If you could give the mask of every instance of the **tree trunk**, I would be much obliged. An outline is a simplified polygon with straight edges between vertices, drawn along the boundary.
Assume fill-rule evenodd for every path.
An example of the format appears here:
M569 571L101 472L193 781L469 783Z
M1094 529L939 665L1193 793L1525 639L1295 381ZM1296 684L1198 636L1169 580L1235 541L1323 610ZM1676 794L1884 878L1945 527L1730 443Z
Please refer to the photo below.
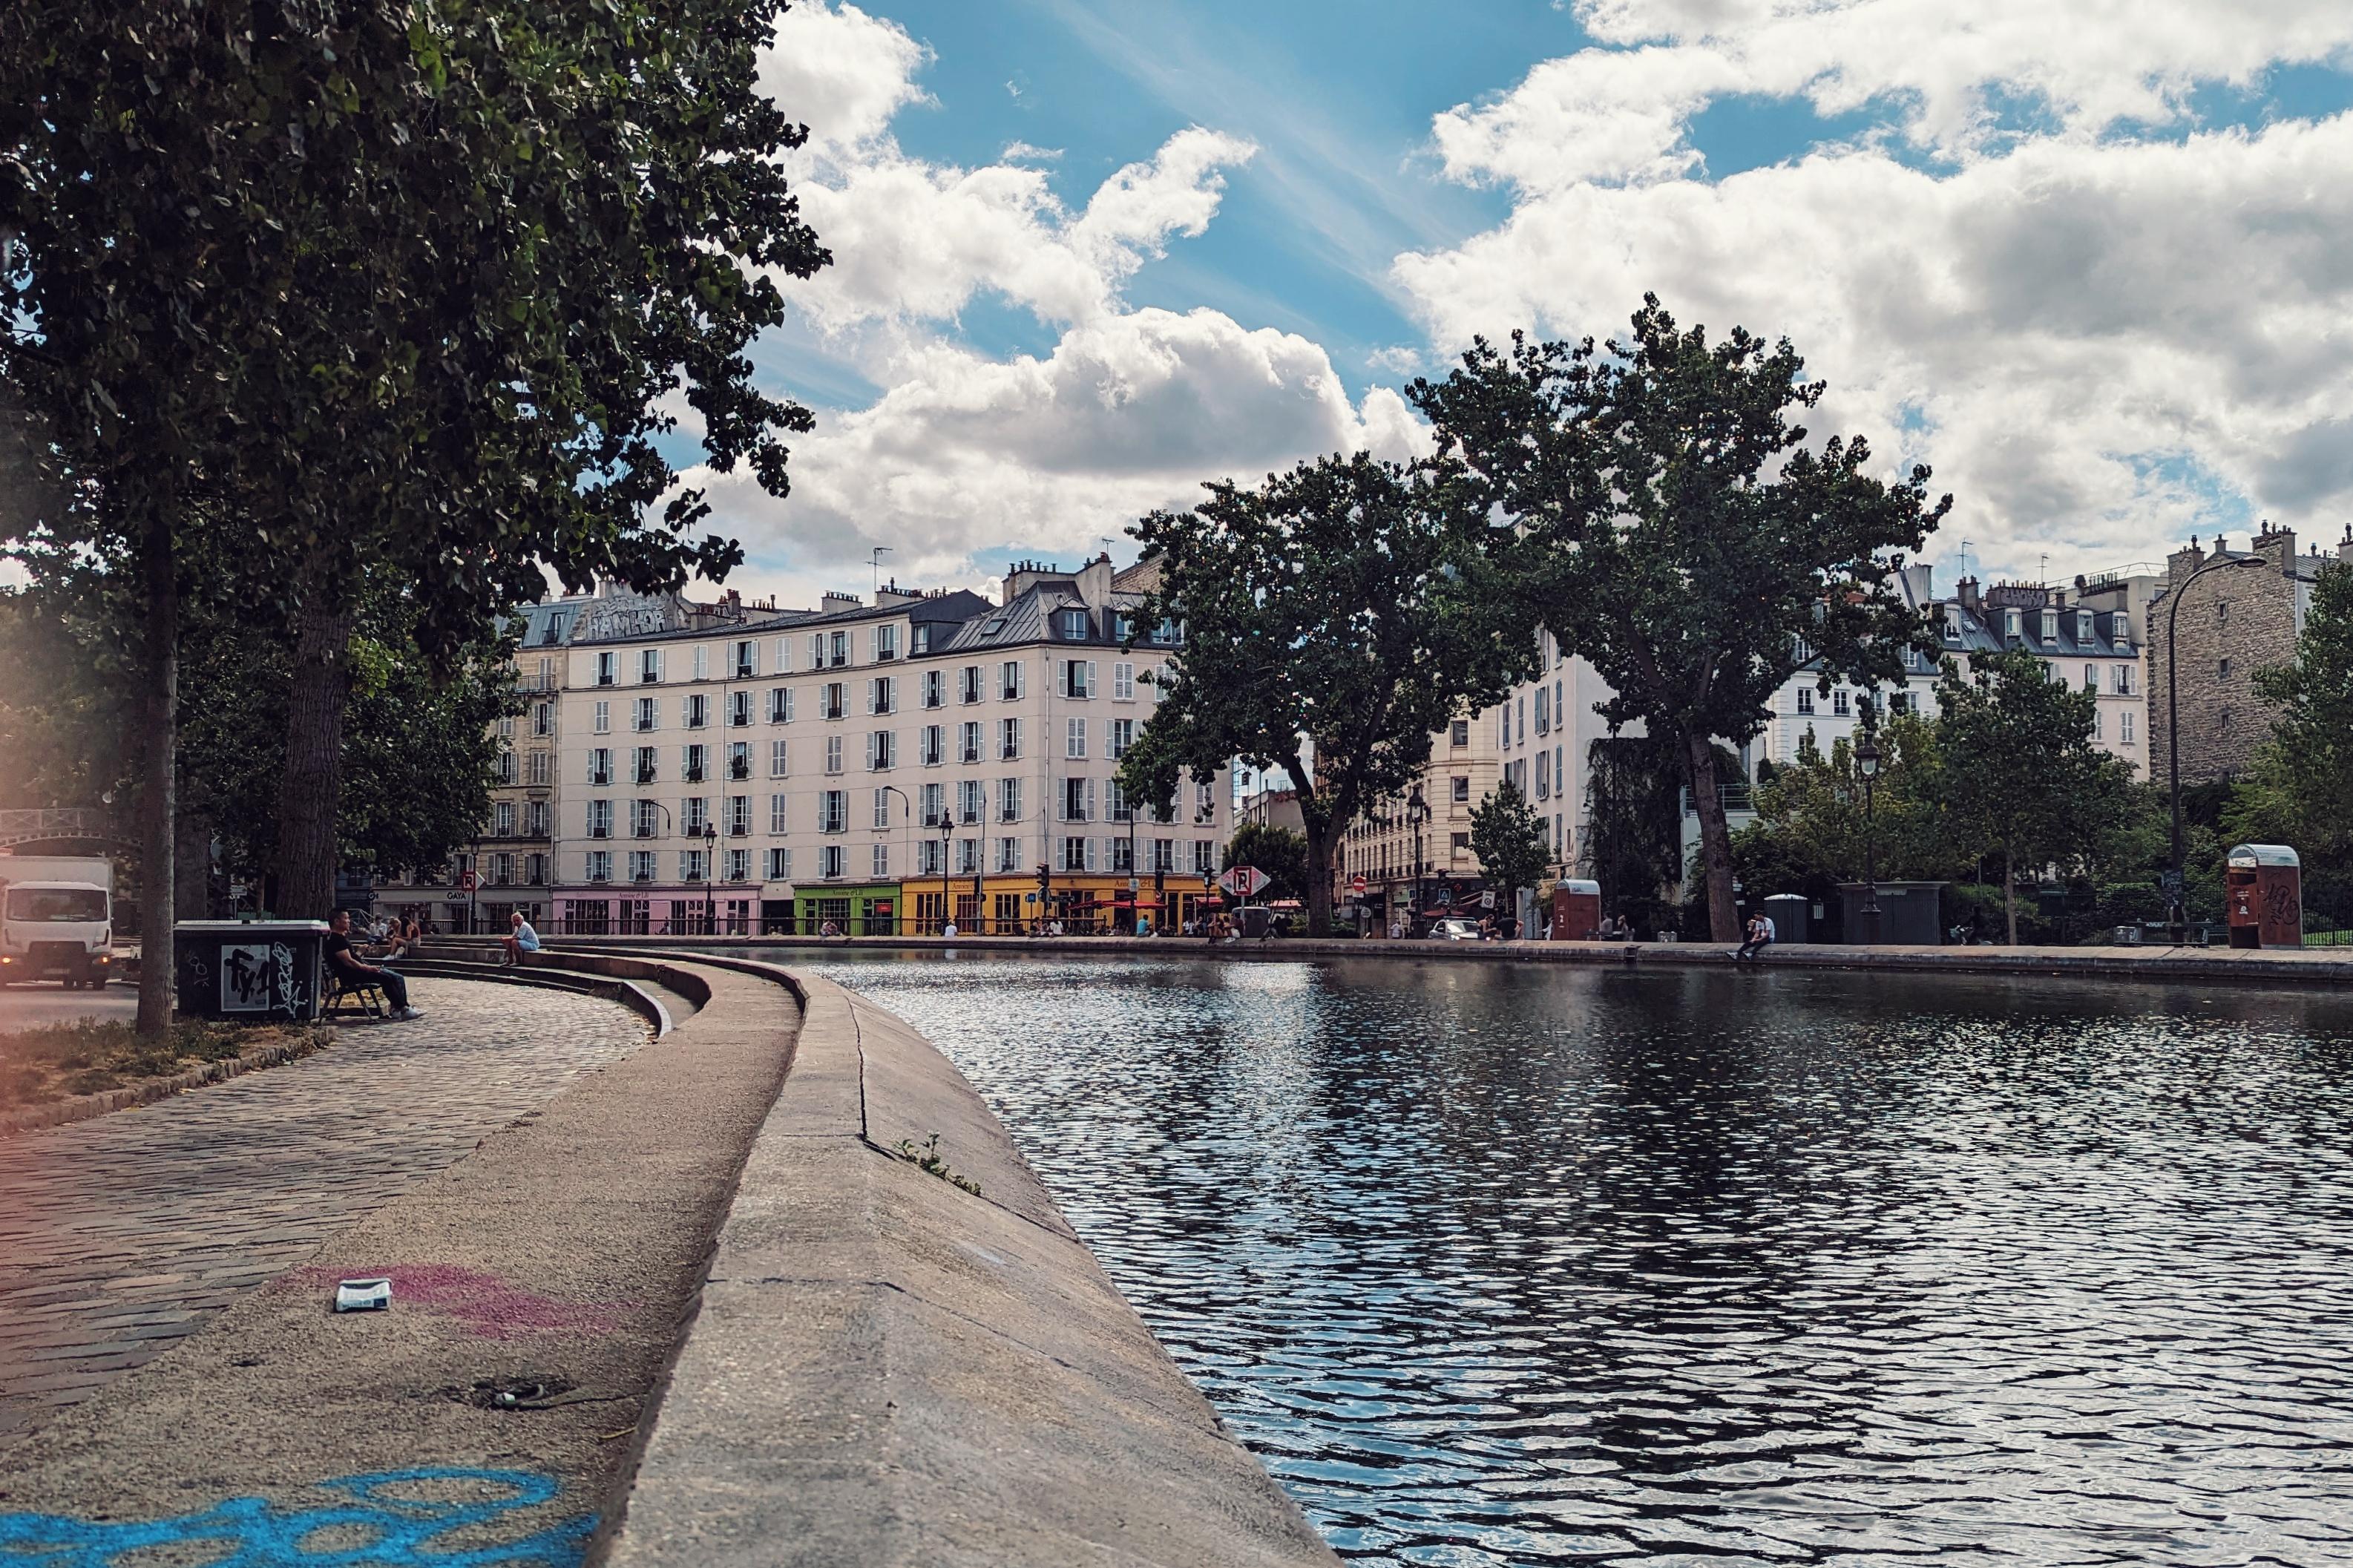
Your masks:
M173 1020L174 994L175 818L178 621L175 564L169 509L158 504L148 518L140 551L147 610L144 775L141 795L142 879L141 973L136 1026L139 1036L153 1038L166 1033Z
M1740 941L1740 929L1733 884L1734 879L1728 826L1715 776L1715 757L1710 739L1703 735L1685 736L1686 761L1694 808L1699 821L1704 870L1709 907L1711 938L1717 942Z
M2008 945L2018 946L2017 914L2014 882L2014 871L2010 852L2004 849L2004 895Z
M337 810L343 722L349 690L349 645L353 617L348 605L328 602L324 588L312 586L298 613L290 697L287 746L278 811L278 914L282 918L326 919L332 911L337 856Z
M1303 813L1303 825L1307 846L1304 896L1309 936L1326 937L1332 933L1333 891L1332 853L1335 837L1320 821Z

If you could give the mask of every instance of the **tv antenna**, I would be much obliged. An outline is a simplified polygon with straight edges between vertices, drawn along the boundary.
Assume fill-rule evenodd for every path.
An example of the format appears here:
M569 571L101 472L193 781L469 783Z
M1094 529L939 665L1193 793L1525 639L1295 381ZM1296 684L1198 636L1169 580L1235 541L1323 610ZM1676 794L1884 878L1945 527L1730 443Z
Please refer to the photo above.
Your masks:
M879 603L880 572L880 563L881 555L892 552L892 547L878 546L871 547L871 559L872 570L872 585L875 595Z

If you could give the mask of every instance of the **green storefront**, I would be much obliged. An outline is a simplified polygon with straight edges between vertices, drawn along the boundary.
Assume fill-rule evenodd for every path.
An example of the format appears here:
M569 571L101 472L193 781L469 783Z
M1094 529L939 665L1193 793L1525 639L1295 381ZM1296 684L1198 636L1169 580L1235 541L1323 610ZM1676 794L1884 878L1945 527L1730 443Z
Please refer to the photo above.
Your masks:
M797 926L801 934L821 934L828 921L842 934L857 936L887 936L899 934L902 903L900 883L848 886L829 885L796 891Z

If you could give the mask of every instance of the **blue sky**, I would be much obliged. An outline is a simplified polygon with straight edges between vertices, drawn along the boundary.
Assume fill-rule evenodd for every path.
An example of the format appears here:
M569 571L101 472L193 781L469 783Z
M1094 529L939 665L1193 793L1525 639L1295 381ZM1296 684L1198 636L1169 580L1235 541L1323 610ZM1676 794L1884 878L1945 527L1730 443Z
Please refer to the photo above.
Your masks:
M723 480L712 491L765 584L791 598L847 581L879 542L917 580L976 582L1018 554L1075 555L1152 505L1183 505L1202 479L1251 473L1341 444L1410 450L1414 423L1388 389L1445 364L1473 331L1609 332L1652 287L1685 319L1790 334L1833 388L1819 426L1865 433L1890 463L1930 460L1957 499L1940 559L1965 539L1987 571L2064 574L2157 556L2182 535L2279 516L2333 541L2353 477L2329 437L2353 403L2350 282L2327 260L2353 240L2342 172L2353 152L2353 8L2288 0L2239 14L2202 0L2147 0L2129 14L2059 0L1845 0L1778 16L1760 0L1493 0L1448 5L1213 0L804 1L778 31L778 96L818 132L801 183L840 266L795 296L804 314L757 354L763 378L819 411L783 504ZM1112 179L1129 186L1126 216L1098 225L1089 205Z

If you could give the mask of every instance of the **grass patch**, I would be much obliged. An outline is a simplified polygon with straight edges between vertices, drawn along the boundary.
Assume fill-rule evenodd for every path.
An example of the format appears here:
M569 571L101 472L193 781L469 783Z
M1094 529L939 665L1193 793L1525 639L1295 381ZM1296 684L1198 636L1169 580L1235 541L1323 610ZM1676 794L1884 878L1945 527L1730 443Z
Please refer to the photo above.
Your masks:
M117 1020L81 1020L0 1034L0 1110L18 1109L124 1087L275 1045L323 1044L331 1032L311 1026L244 1026L201 1020L177 1022L160 1039L142 1039L130 1023Z

